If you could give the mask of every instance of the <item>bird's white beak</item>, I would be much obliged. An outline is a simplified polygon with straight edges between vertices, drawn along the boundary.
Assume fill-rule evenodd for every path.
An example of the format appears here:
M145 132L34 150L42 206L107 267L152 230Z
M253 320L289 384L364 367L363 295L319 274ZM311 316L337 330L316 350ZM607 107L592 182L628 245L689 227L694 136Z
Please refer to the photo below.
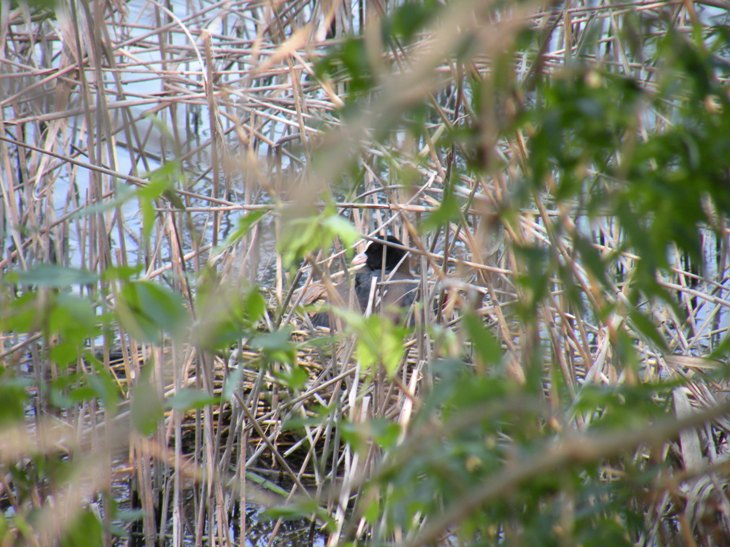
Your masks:
M363 252L356 255L351 262L353 266L362 265L366 263L367 261L367 256L365 252Z

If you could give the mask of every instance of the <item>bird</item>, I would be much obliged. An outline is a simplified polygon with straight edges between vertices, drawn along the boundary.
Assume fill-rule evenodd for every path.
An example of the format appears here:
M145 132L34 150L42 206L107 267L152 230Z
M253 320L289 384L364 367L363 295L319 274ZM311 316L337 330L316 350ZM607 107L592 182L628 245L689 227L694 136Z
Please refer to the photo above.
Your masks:
M407 254L403 249L390 246L390 244L403 246L402 242L394 236L388 236L384 239L375 239L370 242L364 252L355 256L352 261L352 265L362 267L355 273L352 299L350 286L343 283L336 286L338 297L345 305L368 315L381 312L396 322L400 320L405 310L409 309L415 300L418 290L418 281L410 271ZM312 317L313 326L330 327L330 315L326 312L319 312Z

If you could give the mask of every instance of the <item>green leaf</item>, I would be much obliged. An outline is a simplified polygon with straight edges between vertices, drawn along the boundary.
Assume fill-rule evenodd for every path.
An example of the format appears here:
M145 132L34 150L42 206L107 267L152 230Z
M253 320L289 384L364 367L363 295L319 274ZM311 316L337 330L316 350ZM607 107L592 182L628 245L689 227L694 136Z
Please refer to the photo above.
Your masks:
M579 252L588 271L605 287L610 286L606 273L606 265L598 251L589 240L576 233L574 240L575 249Z
M152 434L164 417L164 408L163 403L155 387L149 380L149 373L145 372L137 381L132 391L131 410L131 417L132 423L137 431L143 435L148 436Z
M350 221L338 215L334 214L325 218L322 223L322 226L328 230L332 235L340 238L346 248L352 248L362 236Z
M368 523L372 526L376 524L380 517L379 517L381 509L379 497L375 496L368 502L363 512L363 516Z
M89 386L94 390L95 396L99 398L104 404L107 410L113 414L115 413L121 398L119 386L111 372L98 360L92 358L87 351L86 360L93 363L96 373L88 377Z
M359 238L359 234L350 221L338 216L332 205L328 205L320 214L309 216L300 215L295 209L288 211L289 217L285 219L281 237L277 245L277 250L282 256L285 268L289 269L302 259L312 254L319 249L329 247L336 237L340 237L348 248L353 245Z
M144 177L149 179L149 183L137 190L138 197L148 200L153 200L158 198L163 195L165 191L175 187L175 184L182 175L182 169L179 161L168 161L158 168L144 175Z
M630 313L629 317L632 323L637 329L641 333L649 340L653 342L656 346L658 348L664 351L668 350L666 341L657 328L653 321L645 314L638 310L634 310Z
M133 188L119 184L116 187L116 195L112 200L101 201L82 208L77 211L70 216L71 219L87 216L94 214L103 213L116 209L135 197L136 193Z
M324 522L326 527L330 530L334 525L334 521L327 511L318 504L316 500L310 499L268 508L263 512L262 516L272 519L297 520L305 518L310 518L313 514L318 519Z
M77 344L81 347L85 339L99 335L99 320L96 314L95 305L85 298L66 293L61 293L56 296L52 307L49 311L47 326L52 333L57 334L69 341Z
M78 344L64 340L58 340L49 350L49 357L51 361L64 368L74 362L79 356L83 350L83 348L78 346Z
M500 363L502 359L502 353L500 345L496 338L492 334L484 325L481 319L472 313L466 313L462 320L477 355L477 359L482 363L486 365L496 365Z
M49 395L50 403L61 409L67 409L73 407L75 400L70 394L74 387L78 385L82 378L81 373L67 373L57 376L50 384Z
M136 509L130 510L120 509L114 514L114 518L122 522L132 522L140 520L144 517L145 511L141 509Z
M307 409L311 415L303 416L293 416L287 419L282 426L282 430L287 431L296 431L303 432L306 427L318 427L331 420L333 415L337 409L336 404L334 403L330 405L320 405Z
M248 337L256 331L258 324L266 311L266 302L256 285L245 291L229 285L221 284L218 280L209 277L200 279L197 294L197 304L198 320L193 327L193 333L198 344L212 351L223 350L244 337Z
M38 292L27 292L15 298L10 298L9 302L4 300L0 300L0 331L28 332L34 329L40 328L41 319L45 317L48 302L41 298Z
M221 399L226 401L230 401L234 398L234 393L240 389L241 380L244 370L241 366L230 371L226 379L222 392Z
M149 242L154 225L156 216L154 200L139 198L139 204L140 210L142 214L143 238L145 242Z
M444 9L444 5L437 1L433 0L427 0L420 2L408 2L400 6L393 11L391 16L383 19L383 40L391 40L395 38L407 42L417 33L421 31Z
M348 324L348 328L357 334L356 354L357 358L364 370L371 369L376 366L382 364L389 378L393 377L396 373L405 354L405 339L408 333L408 329L394 324L388 317L375 315L366 318L357 313L337 309L335 312L344 317Z
M207 391L191 388L182 388L169 398L167 402L168 407L174 410L185 411L192 409L199 409L209 405L215 404L220 402L220 398L210 395Z
M160 343L162 331L173 335L179 334L181 328L188 320L187 312L182 304L182 298L168 289L149 281L138 281L123 285L117 299L116 314L123 326L137 339L155 344Z
M114 280L121 281L131 281L133 277L139 275L144 269L142 265L134 266L123 265L121 266L107 267L102 273L102 279L105 281L110 281Z
M320 248L330 245L332 241L327 235L325 231L320 229L319 223L322 217L316 216L298 216L295 212L293 217L285 220L280 239L277 242L277 251L281 254L284 267L290 269L302 259Z
M143 237L145 241L149 241L156 216L155 207L155 200L164 195L172 204L181 209L185 209L184 205L178 196L173 191L178 180L182 178L182 169L179 161L168 161L159 168L147 174L146 177L149 178L149 183L136 191L138 198L143 221Z
M396 445L401 432L401 428L397 423L384 419L373 419L366 422L357 424L349 422L344 423L341 427L343 438L345 441L352 445L355 450L368 450L371 444L371 441L375 441L382 449L386 450L392 448Z
M370 421L370 425L373 438L380 448L384 450L388 450L395 447L402 432L402 430L399 424L389 420L376 418Z
M70 268L54 264L40 264L26 271L15 271L8 274L4 279L4 283L9 284L53 288L63 288L75 285L87 285L96 283L100 276L82 269Z
M266 311L266 300L257 287L253 287L245 294L244 307L246 315L246 322L248 326L252 327L263 318Z
M437 209L430 213L423 221L423 231L429 232L437 229L451 222L459 219L461 215L460 204L452 192L446 192L443 200Z
M246 471L246 479L257 485L278 495L282 497L286 497L289 493L289 492L281 487L277 484L252 471Z
M80 513L66 529L60 543L61 547L96 547L104 543L104 537L102 524L91 510L85 509Z
M358 99L366 95L373 87L375 83L364 41L362 37L348 36L319 62L315 65L315 73L319 79L327 76L333 79L346 81L349 93L347 99L348 106L356 103Z
M253 348L261 350L266 358L270 361L293 364L296 360L296 349L291 339L291 329L289 327L276 331L262 334L255 337L249 342Z
M263 217L271 211L270 208L255 210L238 219L238 225L234 231L230 233L220 245L220 246L213 251L213 255L217 255L224 250L232 246L245 237L253 226L255 224Z
M711 354L708 356L708 359L721 360L727 359L727 358L730 353L730 334L725 334L725 335L713 350Z
M28 390L31 386L31 382L27 379L13 377L9 371L0 364L0 426L9 424L22 422L25 416L25 411L29 398Z
M282 371L274 372L274 374L284 385L293 390L299 390L305 385L309 378L309 373L302 367L294 365L286 368Z

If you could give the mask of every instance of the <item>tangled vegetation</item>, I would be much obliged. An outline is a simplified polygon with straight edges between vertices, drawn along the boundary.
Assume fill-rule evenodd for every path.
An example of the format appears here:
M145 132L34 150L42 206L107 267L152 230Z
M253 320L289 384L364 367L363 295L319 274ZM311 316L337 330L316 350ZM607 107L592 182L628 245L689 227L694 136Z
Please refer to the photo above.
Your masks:
M0 4L0 249L0 545L368 544L381 545L723 545L730 542L728 483L728 217L730 213L730 6L724 0L647 2L411 1L398 3L234 0L225 3L83 2ZM348 281L347 263L368 237L394 233L408 248L421 287L412 325L327 307L340 324L331 331L313 328L308 295Z

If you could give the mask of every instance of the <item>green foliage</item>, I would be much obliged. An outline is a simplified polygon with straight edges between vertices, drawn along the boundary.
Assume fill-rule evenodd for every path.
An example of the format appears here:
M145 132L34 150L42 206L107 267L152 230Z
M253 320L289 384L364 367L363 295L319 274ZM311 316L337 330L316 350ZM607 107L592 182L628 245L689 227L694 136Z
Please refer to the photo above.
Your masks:
M292 366L285 367L281 370L274 370L273 375L286 387L295 392L301 390L309 380L309 374L307 370L299 366L294 365Z
M345 37L323 54L315 66L316 77L345 89L342 118L373 112L377 120L354 136L368 141L361 158L346 158L354 188L367 171L412 191L425 169L434 169L434 193L423 192L433 206L425 214L406 212L417 232L436 247L442 232L456 226L471 237L498 227L505 240L503 264L511 273L499 282L516 295L497 303L503 287L476 288L480 301L466 294L491 274L442 266L447 286L452 274L464 281L452 324L419 326L418 369L405 358L411 331L386 317L339 310L348 332L303 344L290 324L270 326L264 292L250 281L228 288L217 262L269 215L281 215L276 248L288 273L339 241L349 254L360 235L326 195L323 209L288 202L243 215L184 297L161 282L139 278L147 265L109 267L98 273L55 264L33 263L30 251L28 269L5 272L0 285L0 333L9 340L0 363L0 428L14 434L40 426L30 409L52 409L77 424L103 417L110 424L120 409L128 409L134 433L151 437L165 423L165 415L222 406L252 393L310 445L326 495L296 499L266 511L270 519L313 518L329 530L338 530L328 509L339 490L344 456L329 442L334 437L356 453L370 475L353 475L361 489L346 508L353 536L363 517L373 543L391 544L395 539L434 544L445 535L464 544L627 545L646 541L647 520L666 495L668 462L656 457L642 437L671 422L674 380L646 381L649 351L659 359L677 350L654 312L659 304L676 319L677 329L685 318L669 281L677 253L705 269L702 236L713 231L725 247L730 212L730 95L726 92L729 29L679 26L629 9L607 35L600 12L572 25L582 37L557 65L542 49L555 38L554 27L533 21L516 30L483 29L496 34L499 48L463 24L441 60L461 80L389 97L378 111L381 90L389 87L391 64L406 73L410 51L460 8L481 22L487 6L405 1L382 15L373 34ZM0 513L0 543L34 542L41 507L64 488L81 466L79 448L28 446L2 455L3 487L14 496L17 511ZM245 344L245 359L227 375L220 397L211 390L186 387L164 397L162 367L135 362L118 377L90 349L120 343L178 353L180 345L215 354L218 359ZM71 215L72 220L111 215L136 203L141 214L141 247L150 247L161 201L185 211L177 191L186 181L181 161L170 161L146 175L148 184L118 188L108 201L100 201ZM324 353L338 343L350 341L364 377L333 371L352 397L328 398L317 392L320 407L287 398L300 395L314 377L297 353L304 345ZM98 545L104 540L102 522L87 506L78 507L76 517L65 526L59 545ZM290 494L281 486L247 469L245 479L282 500ZM113 499L105 507L116 532L141 512L121 510ZM617 244L604 246L596 241L593 224L611 220ZM634 57L618 68L602 56L609 36L611 51ZM408 412L392 413L386 404L395 394L408 402ZM711 348L723 360L730 349L729 338ZM491 329L483 319L493 309L501 330ZM336 431L324 444L312 428ZM651 80L639 80L636 64L651 70ZM25 365L26 353L44 365L33 371ZM243 387L244 372L255 371L254 387ZM406 379L410 374L421 374L413 394ZM663 449L678 432L670 429L661 440ZM373 202L385 203L386 190L377 189ZM366 408L376 416L362 421L356 412ZM310 167L326 154L302 158ZM489 12L488 20L502 20L504 12ZM463 237L469 251L479 238ZM722 299L722 282L712 289Z
M185 411L191 409L199 409L220 402L220 398L212 396L204 390L189 388L183 388L177 392L167 400L168 406L174 410Z
M164 407L162 399L154 383L150 381L151 375L151 366L149 365L144 370L143 375L138 379L133 388L131 398L131 417L132 423L137 431L143 435L147 436L152 434L156 430L164 415ZM181 399L181 403L190 403L190 397L184 394L180 394ZM177 402L172 400L170 404L172 405ZM199 395L196 391L195 396Z
M525 263L516 276L517 283L527 291L524 300L519 303L519 310L526 321L533 317L538 305L546 296L548 292L549 277L554 267L550 253L544 247L535 245L514 246L515 255Z
M245 215L238 220L238 224L235 230L229 234L219 248L215 250L213 254L217 255L223 250L231 247L237 243L247 235L253 226L261 220L266 214L270 213L270 209L259 209L251 212Z
M99 360L87 351L84 356L87 361L93 365L94 373L85 375L86 380L94 396L99 398L102 403L109 411L112 415L116 413L117 407L121 399L121 395L119 386L112 372Z
M536 130L530 141L530 159L534 186L542 189L548 177L557 169L555 199L560 200L570 199L583 192L585 170L591 164L604 171L611 171L616 159L615 154L624 148L623 139L628 131L634 130L636 125L636 114L643 96L641 89L632 79L617 77L608 73L600 73L591 67L567 72L540 88L542 102L526 117L535 125ZM590 193L589 199L595 201L597 207L603 198L602 193Z
M61 547L94 547L103 544L103 528L97 516L91 510L84 510L74 520L66 531L61 541Z
M356 354L358 361L364 370L374 372L379 366L383 366L388 376L392 378L396 374L405 354L405 339L408 333L408 328L396 325L388 316L373 315L365 317L357 313L341 310L336 310L337 313L345 318L349 329L357 336Z
M517 161L522 169L497 210L498 220L517 234L524 234L522 210L532 211L541 236L513 241L514 278L521 294L512 310L531 353L517 357L531 380L523 387L500 368L508 359L495 336L475 314L461 316L463 345L473 349L473 360L446 358L431 364L435 384L419 401L420 412L402 441L377 443L377 422L341 425L344 437L355 450L378 444L385 454L367 493L361 496L356 512L388 539L397 531L416 534L450 510L456 516L448 530L465 543L627 545L637 542L646 529L643 501L663 467L648 458L645 447L634 444L614 458L572 456L558 466L539 471L542 456L570 443L573 420L586 420L580 435L618 435L627 430L651 430L653 423L668 417L673 382L638 383L645 365L637 348L646 343L659 354L675 351L653 312L658 303L680 318L684 315L660 277L670 276L675 252L703 264L702 234L711 229L723 240L730 203L729 99L724 81L728 65L716 52L727 52L727 28L696 28L685 34L665 22L630 13L616 31L630 53L657 68L654 88L637 79L632 72L593 62L594 43L601 35L599 19L589 18L580 42L561 68L538 75L520 90L509 56L490 60L491 77L465 79L471 111L444 131L436 145L451 170L447 180L492 173L502 167L489 147L509 143L516 156L515 135L526 142L526 154ZM545 331L556 327L541 315L552 299L563 299L565 316L553 320L565 322L572 313L610 327L610 364L631 379L609 387L578 384L571 393L560 373L547 380L543 368ZM348 106L376 98L377 86L364 39L357 38L325 58L319 69L352 85ZM357 335L357 357L364 368L383 364L392 377L402 357L400 335L388 338L394 326L344 313L351 332ZM426 2L416 8L408 3L383 20L383 43L409 42L438 17L439 9ZM422 233L436 232L451 222L469 230L460 215L465 208L445 184L443 200L418 226ZM425 102L401 108L402 120L391 125L418 138L428 137L427 122L439 119ZM608 218L616 222L619 246L606 253L596 242L590 225ZM516 40L518 51L535 63L541 35L527 28ZM514 480L479 504L468 505L464 500L514 474ZM633 257L627 270L616 277L616 262L625 252ZM533 389L551 394L549 412ZM467 43L456 59L473 53ZM725 341L716 356L726 356L728 345ZM627 298L614 298L622 289Z
M259 323L266 312L266 303L263 296L256 286L245 289L232 291L224 287L211 270L207 269L199 281L196 306L200 319L193 326L193 331L197 342L210 351L222 350L229 347L245 336L250 336L255 333Z
M320 249L330 247L336 237L341 240L349 252L360 236L352 224L338 215L332 206L328 206L320 213L309 215L294 207L286 212L284 226L281 239L277 243L277 250L282 256L284 266L288 269L296 265L299 261Z
M500 345L491 332L486 328L478 317L471 313L466 313L462 319L467 332L474 345L476 361L484 367L500 363L502 356Z
M32 384L28 379L16 377L8 370L4 367L0 366L0 402L0 427L16 422L21 421L24 415L25 408L29 398L28 389Z
M315 72L319 78L327 77L336 80L343 80L347 82L349 89L348 100L351 104L371 91L375 83L363 38L349 37L331 53L324 58L315 68Z
M550 188L551 198L559 202L576 199L581 201L590 215L612 215L620 221L626 248L641 256L633 280L637 289L647 295L665 298L655 281L657 273L669 269L668 257L673 245L701 264L700 227L716 227L716 220L709 212L706 199L715 205L717 213L727 215L730 210L727 188L730 151L725 136L730 129L728 116L723 114L730 106L727 95L718 85L713 59L704 48L670 32L661 44L662 61L672 68L661 73L659 94L649 96L633 79L582 67L569 70L540 87L540 102L524 117L535 129L530 142L530 163L533 189ZM605 284L600 261L578 234L575 243L592 272ZM640 116L655 130L640 139L636 136ZM585 175L591 167L602 174L593 182ZM661 124L660 116L670 120L671 124Z
M371 97L379 84L373 65L373 59L364 38L357 36L348 36L328 53L315 67L315 73L319 79L326 78L345 83L347 88L345 115L357 113L360 102ZM407 1L381 20L381 38L384 43L397 50L415 39L438 15L443 9L443 5L433 0L420 2Z
M0 328L21 333L28 331L40 331L51 342L48 353L51 360L62 367L66 367L81 356L86 341L100 333L100 320L96 312L97 305L91 300L69 292L69 288L75 285L89 285L97 282L99 277L86 271L49 264L43 264L23 272L11 272L2 281L7 284L14 283L23 287L27 287L27 291L10 300L7 307L7 312L0 315Z
M9 273L4 279L5 283L41 288L62 288L74 285L82 285L93 284L98 280L98 276L92 273L79 269L63 267L55 264L40 264L27 271L18 271Z
M116 312L118 318L123 327L139 340L158 345L161 341L163 333L177 335L187 321L187 312L183 306L181 297L167 288L149 281L137 281L124 284L118 294Z
M570 434L563 435L545 426L546 408L538 401L530 400L504 377L488 378L454 362L440 366L444 373L425 402L406 441L402 445L380 444L388 453L371 486L373 496L364 496L359 509L368 520L377 521L385 517L388 530L412 526L417 514L435 517L453 511L460 513L459 536L466 543L493 538L501 523L512 522L518 543L561 544L554 532L563 525L568 514L573 527L562 530L566 537L589 542L610 539L626 545L643 527L642 509L631 505L630 500L650 485L660 469L652 469L647 461L620 458L611 465L630 467L635 483L606 482L598 460L567 457L560 463L544 464L570 444ZM666 386L584 388L573 412L598 413L585 433L599 431L604 435L641 427L666 414ZM346 439L355 447L366 447L372 431L360 426L348 426ZM470 507L465 500L492 488L482 503ZM472 335L481 336L479 329L471 327Z
M427 0L420 2L408 1L399 6L391 13L389 17L384 18L381 25L383 42L392 41L404 44L411 42L417 34L424 31L439 14L444 9L444 5L434 0Z
M142 213L143 231L143 237L147 242L150 238L156 216L155 209L155 201L163 196L177 208L184 209L185 207L181 200L174 191L176 184L183 176L183 172L180 162L176 161L171 161L164 164L159 168L149 174L149 184L140 188L136 192L140 209Z
M59 341L50 348L49 356L52 360L60 365L66 365L78 359L87 339L99 333L98 325L99 321L96 315L95 306L87 299L70 294L60 293L54 298L52 307L48 311L46 327L49 333L58 336Z
M264 517L271 519L296 520L309 517L314 516L325 525L326 529L333 530L335 526L334 521L326 510L319 506L315 500L306 500L268 508L263 514Z
M459 219L461 215L461 211L459 202L452 192L445 192L443 200L436 209L425 218L421 228L425 232L436 230L451 222Z
M252 347L261 351L265 359L269 362L277 362L291 364L296 361L296 349L291 339L291 328L285 328L277 331L259 334L250 341Z
M374 443L382 449L390 449L396 446L399 437L401 433L401 428L396 424L384 419L375 419L363 424L342 423L342 434L344 439L356 450L364 452Z
M592 421L592 428L602 430L628 428L636 426L640 426L665 414L667 409L667 401L671 399L671 390L675 387L671 383L654 385L646 383L635 386L584 386L575 400L572 411L576 413L586 413L591 415Z
M34 18L37 19L48 19L55 20L56 16L55 9L57 4L56 0L13 0L10 4L10 8L14 10L20 6L25 6L30 7Z

